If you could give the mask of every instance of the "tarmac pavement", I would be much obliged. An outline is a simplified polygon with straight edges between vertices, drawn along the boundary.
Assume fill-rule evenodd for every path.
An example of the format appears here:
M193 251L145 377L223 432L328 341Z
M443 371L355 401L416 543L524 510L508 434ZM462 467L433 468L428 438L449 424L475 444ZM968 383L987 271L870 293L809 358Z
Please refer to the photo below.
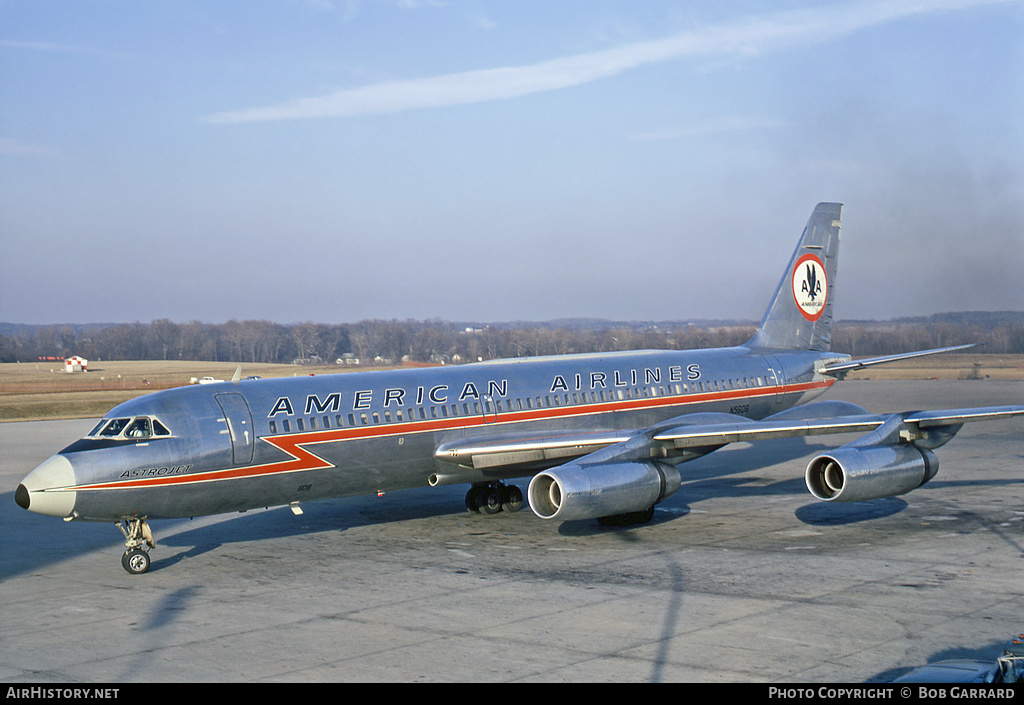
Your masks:
M601 527L595 521L556 523L540 520L527 507L517 514L471 515L464 510L462 485L302 504L305 514L296 517L287 508L151 523L157 542L150 573L132 577L120 567L123 539L115 525L66 522L25 512L13 502L16 485L38 463L91 429L93 420L0 424L0 683L530 681L841 683L890 680L912 667L947 657L995 658L1006 639L1024 631L1024 420L970 424L938 452L940 472L927 486L900 497L842 506L818 502L804 488L803 471L810 456L853 437L820 437L737 444L682 466L683 488L658 508L651 524L628 528ZM824 397L853 401L875 412L1024 402L1024 382L851 382L839 383Z

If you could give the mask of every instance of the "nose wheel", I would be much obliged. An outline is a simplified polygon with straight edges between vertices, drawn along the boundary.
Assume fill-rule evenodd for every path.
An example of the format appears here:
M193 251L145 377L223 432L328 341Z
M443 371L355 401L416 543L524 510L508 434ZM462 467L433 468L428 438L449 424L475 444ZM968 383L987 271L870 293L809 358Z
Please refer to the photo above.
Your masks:
M148 571L150 564L150 558L147 551L140 549L129 549L122 555L121 562L124 569L131 574L141 574Z
M148 550L156 546L151 530L143 518L132 518L116 524L125 537L126 549L121 559L122 566L129 574L142 574L148 571L151 561Z

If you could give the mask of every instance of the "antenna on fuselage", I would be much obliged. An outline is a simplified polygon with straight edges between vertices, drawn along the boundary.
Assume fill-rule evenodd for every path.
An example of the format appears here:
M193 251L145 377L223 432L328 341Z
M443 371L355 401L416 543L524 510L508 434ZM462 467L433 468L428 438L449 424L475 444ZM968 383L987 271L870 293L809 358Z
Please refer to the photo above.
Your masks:
M242 365L240 364L237 368L232 377L231 380L232 383L237 384L240 382L242 371Z

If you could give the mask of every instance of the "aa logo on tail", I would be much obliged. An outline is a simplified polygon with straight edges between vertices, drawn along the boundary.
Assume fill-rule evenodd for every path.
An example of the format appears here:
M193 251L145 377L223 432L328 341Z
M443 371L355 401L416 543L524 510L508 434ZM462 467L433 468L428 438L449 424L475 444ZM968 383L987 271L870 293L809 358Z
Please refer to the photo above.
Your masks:
M816 255L806 254L799 258L792 272L792 288L795 301L802 315L809 321L816 321L823 313L827 297L827 280L824 266L822 262Z

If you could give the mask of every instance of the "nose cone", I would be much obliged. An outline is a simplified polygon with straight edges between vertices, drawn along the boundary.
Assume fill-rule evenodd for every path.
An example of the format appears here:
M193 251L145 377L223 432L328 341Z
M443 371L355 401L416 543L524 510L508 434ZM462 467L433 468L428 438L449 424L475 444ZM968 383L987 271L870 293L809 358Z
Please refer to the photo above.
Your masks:
M56 517L67 517L72 515L76 497L74 472L71 464L63 455L53 455L25 477L15 492L15 501L21 507L33 512Z

